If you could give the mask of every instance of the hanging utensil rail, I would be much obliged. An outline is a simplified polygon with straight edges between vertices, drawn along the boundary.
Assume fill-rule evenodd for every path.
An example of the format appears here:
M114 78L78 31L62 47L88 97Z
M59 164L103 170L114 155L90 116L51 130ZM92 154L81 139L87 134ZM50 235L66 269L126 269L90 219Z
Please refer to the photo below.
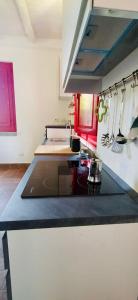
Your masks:
M111 86L104 90L99 93L99 96L105 95L112 92L114 90L116 90L116 88L122 86L120 85L125 85L123 84L130 82L128 81L134 80L136 83L136 77L138 80L138 70L135 70L135 71L131 73L131 74L126 77L123 78L119 81L115 83Z

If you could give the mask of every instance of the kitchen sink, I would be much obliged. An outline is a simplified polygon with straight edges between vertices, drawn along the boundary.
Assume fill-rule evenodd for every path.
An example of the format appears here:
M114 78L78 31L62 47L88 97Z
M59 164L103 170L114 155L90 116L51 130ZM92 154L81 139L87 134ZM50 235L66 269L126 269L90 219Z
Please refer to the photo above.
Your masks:
M43 144L46 145L44 144L49 145L54 145L52 144L56 145L54 144L59 145L69 145L69 139L67 138L49 138L45 140Z

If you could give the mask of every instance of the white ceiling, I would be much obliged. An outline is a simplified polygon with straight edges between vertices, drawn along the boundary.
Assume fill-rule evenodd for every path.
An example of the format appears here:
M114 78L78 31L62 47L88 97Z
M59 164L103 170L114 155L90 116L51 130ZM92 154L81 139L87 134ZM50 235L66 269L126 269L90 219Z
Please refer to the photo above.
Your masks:
M62 0L0 0L0 37L5 36L21 36L28 35L28 39L33 32L34 39L61 39L62 25Z
M41 38L61 38L61 34L62 10L62 0L26 0L30 14L31 19L34 30L37 36Z
M20 21L17 10L12 0L0 0L0 36L9 35L22 35L24 34L23 27Z

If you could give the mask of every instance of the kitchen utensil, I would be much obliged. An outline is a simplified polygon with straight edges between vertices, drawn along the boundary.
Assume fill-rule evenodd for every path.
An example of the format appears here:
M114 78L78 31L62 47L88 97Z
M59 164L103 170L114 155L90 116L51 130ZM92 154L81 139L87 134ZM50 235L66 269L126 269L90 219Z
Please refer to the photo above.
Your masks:
M120 113L119 128L119 132L117 136L116 137L116 142L119 144L124 144L128 141L127 140L124 135L123 135L121 131L122 131L123 119L124 113L125 103L124 99L125 100L126 89L124 85L124 88L121 90L122 94L121 109Z
M115 141L117 140L114 140L112 146L111 151L117 153L122 153L123 149L123 144L120 144Z
M121 153L123 149L123 146L117 143L115 137L115 130L117 118L118 108L118 91L116 87L116 91L114 95L116 97L114 98L115 104L114 102L115 108L115 115L114 119L113 132L114 139L111 146L111 151L117 153Z
M70 140L69 138L70 142L70 149L72 146L72 135L70 135Z
M101 138L101 142L102 146L107 146L109 143L109 133L105 133L107 134L103 134Z
M108 102L108 106L107 104L108 110L108 112L106 116L107 116L105 121L107 122L107 132L104 134L102 134L101 141L102 146L107 146L109 142L109 128L110 114L110 100L111 100L109 97Z
M102 165L102 161L99 159L95 159L94 157L91 161L89 169L88 181L92 183L100 183L101 181L101 177Z
M112 126L111 135L109 139L109 142L107 146L108 146L108 148L111 146L115 138L114 134L115 118L116 111L116 107L115 98L114 101L112 101L113 112L112 117L113 118L112 122Z
M105 97L104 99L102 98L101 98L95 110L95 113L98 119L98 122L102 122L103 121L103 117L106 115L107 111L107 105L105 105Z

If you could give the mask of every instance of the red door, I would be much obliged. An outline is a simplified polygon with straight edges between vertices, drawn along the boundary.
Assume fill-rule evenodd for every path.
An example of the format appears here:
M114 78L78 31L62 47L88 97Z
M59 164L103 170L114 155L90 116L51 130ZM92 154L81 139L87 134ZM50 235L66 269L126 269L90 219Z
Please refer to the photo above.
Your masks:
M12 63L10 63L0 62L0 132L16 132L16 122L15 103L14 88L13 71L13 67Z

